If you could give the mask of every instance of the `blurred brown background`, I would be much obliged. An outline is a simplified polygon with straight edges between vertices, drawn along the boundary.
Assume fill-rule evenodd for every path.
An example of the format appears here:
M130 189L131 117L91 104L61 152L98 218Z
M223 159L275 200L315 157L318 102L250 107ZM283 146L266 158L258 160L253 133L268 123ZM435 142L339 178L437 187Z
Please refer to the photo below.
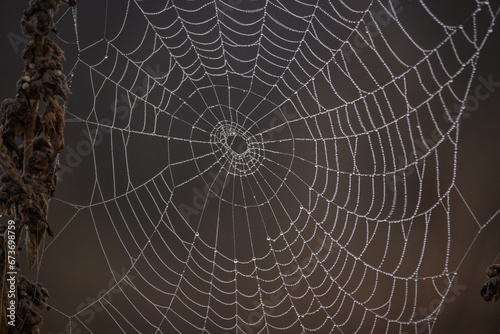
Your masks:
M462 121L459 132L456 185L450 196L452 234L451 243L450 270L457 270L457 293L445 303L432 331L434 333L491 333L500 331L500 305L484 302L478 292L486 280L484 272L487 266L495 261L500 263L500 215L493 218L480 232L476 221L483 226L500 208L500 114L497 109L500 102L500 89L496 89L489 98L480 102L479 108ZM95 219L88 210L79 211L79 207L59 201L52 201L50 215L54 222L51 226L57 236L52 240L46 240L46 250L40 268L23 273L43 283L50 291L53 310L47 313L42 333L63 333L68 318L62 314L74 314L79 304L92 302L102 289L107 287L112 277L109 271L109 258L102 256L100 240L97 236L96 230L105 237L105 242L120 244L113 237L114 231L111 225L97 226L93 223ZM15 95L15 84L22 71L21 51L23 42L20 32L19 22L23 10L27 5L26 1L3 2L2 21L0 29L1 46L0 51L1 66L0 99ZM93 171L93 159L84 159L81 165L66 176L57 191L57 197L71 203L87 205L92 192L92 182L77 175L82 170ZM497 63L500 58L500 29L495 28L481 53L471 86L473 90L480 82L478 78L491 76L495 82L500 82L500 68ZM75 40L61 27L71 27L70 15L66 15L58 25L61 33L59 44L66 52L67 58L65 72L69 71L78 58L75 46L63 42ZM80 20L102 22L105 10L105 2L92 2L92 7L82 2L78 8ZM112 333L116 330L106 312L96 312L91 328L85 329L77 325L82 334L99 328L99 333ZM471 1L443 1L439 9L442 15L453 17L469 6ZM86 109L92 101L91 93L74 90L68 109ZM114 254L112 249L109 254L114 269L121 274L130 267L130 259L123 257L123 251L118 245ZM77 143L81 138L82 123L68 122L65 133L67 143ZM82 24L82 33L89 41L102 35L102 25L96 24L93 32L91 24ZM428 244L426 250L430 252L441 247L436 244ZM110 26L118 24L121 16L111 18ZM115 293L112 298L120 299L120 293ZM133 314L134 310L126 310L125 314ZM76 223L65 224L72 218ZM436 255L436 259L442 259L442 255ZM122 289L131 289L124 284ZM7 222L4 216L0 222ZM152 159L149 163L154 164L156 160ZM88 115L85 110L80 115Z

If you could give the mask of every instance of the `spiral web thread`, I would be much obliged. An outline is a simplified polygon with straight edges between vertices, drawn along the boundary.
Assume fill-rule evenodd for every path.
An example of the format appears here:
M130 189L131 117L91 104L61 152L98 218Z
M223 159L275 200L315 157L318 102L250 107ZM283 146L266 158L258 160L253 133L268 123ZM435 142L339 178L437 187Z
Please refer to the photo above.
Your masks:
M450 197L461 193L455 184L460 117L475 74L479 54L494 25L498 9L489 1L470 1L461 17L444 18L425 2L363 1L354 6L343 1L127 1L109 0L95 19L102 24L99 34L87 34L96 24L81 20L80 13L92 4L79 3L77 8L59 14L61 21L71 22L74 32L61 39L79 53L70 72L72 90L87 97L85 104L67 106L67 128L87 131L90 151L74 174L63 174L63 185L78 174L92 189L82 201L61 196L54 201L72 212L48 248L64 238L65 229L84 215L89 218L110 273L126 262L126 274L95 302L104 310L97 315L116 333L277 333L430 332L441 307L453 290L454 279L470 244L451 243L458 226L453 223ZM60 310L56 304L51 306L71 323L70 331L78 327L92 333L100 333L100 321L88 321L84 314L94 305L90 304L72 313ZM471 221L476 237L488 222ZM419 313L419 308L434 303L427 314ZM77 151L81 142L69 142L67 146ZM451 112L454 104L462 105L457 114Z

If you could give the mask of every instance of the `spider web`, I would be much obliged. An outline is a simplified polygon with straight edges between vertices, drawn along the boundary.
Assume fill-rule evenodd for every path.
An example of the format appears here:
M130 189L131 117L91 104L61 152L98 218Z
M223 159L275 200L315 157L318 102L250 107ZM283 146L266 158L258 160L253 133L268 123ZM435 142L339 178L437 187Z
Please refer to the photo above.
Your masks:
M153 333L307 333L430 332L442 306L453 290L456 273L471 244L452 243L453 236L460 227L453 223L450 197L461 193L455 185L460 121L476 70L478 58L497 17L497 8L487 1L468 1L453 13L422 1L362 1L355 4L339 1L126 1L110 0L102 4L78 3L78 7L59 14L61 23L73 27L60 35L74 63L69 76L74 97L66 107L67 154L61 159L63 190L51 203L52 220L61 221L56 238L46 244L46 251L69 236L71 229L79 225L96 252L81 267L114 277L105 291L72 312L52 303L68 332ZM476 236L492 218L484 222L471 222ZM426 315L418 309L435 303Z

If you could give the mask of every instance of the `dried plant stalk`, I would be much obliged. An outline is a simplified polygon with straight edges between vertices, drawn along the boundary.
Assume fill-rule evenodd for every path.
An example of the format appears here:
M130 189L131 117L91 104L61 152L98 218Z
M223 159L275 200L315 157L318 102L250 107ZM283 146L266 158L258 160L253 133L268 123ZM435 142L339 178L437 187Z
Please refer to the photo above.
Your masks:
M0 212L15 217L16 245L20 238L21 232L26 230L26 247L29 269L33 267L37 261L40 247L46 233L51 234L47 221L48 207L47 200L54 192L57 184L58 156L64 146L63 130L64 126L63 111L58 102L58 97L66 101L70 93L62 67L63 51L47 36L51 32L57 33L53 19L53 14L58 8L61 1L72 6L77 3L73 0L32 0L21 21L22 34L32 39L23 50L24 72L17 84L16 98L4 100L1 105L2 115L0 121L0 166L6 174L0 175ZM39 333L39 328L43 320L40 314L41 309L47 309L48 292L42 285L29 282L24 276L18 275L16 282L16 319L23 319L14 326L7 325L7 239L7 228L0 225L0 254L1 292L0 333ZM44 102L45 108L41 116L38 111L40 100ZM17 273L20 270L16 260Z
M500 297L500 264L494 264L487 267L486 275L489 279L487 281L483 286L481 290L481 295L485 301L493 300L495 303Z

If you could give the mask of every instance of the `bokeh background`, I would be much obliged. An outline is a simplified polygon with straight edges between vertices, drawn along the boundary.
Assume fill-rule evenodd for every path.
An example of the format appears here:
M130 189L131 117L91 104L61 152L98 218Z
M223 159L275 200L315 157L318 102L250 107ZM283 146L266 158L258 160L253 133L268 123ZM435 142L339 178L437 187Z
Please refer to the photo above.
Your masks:
M480 102L480 107L460 124L457 164L456 186L463 198L454 190L450 198L452 235L451 247L459 250L452 259L452 269L459 265L456 279L459 285L458 294L445 304L435 323L432 333L491 333L500 331L500 305L484 302L478 292L486 280L484 272L487 266L500 260L500 215L490 219L500 208L500 114L497 109L500 102L500 89L496 89L488 99ZM56 333L65 332L68 320L66 314L74 314L79 305L93 300L103 289L107 290L111 279L110 264L121 275L131 267L131 259L123 255L123 248L115 237L114 228L126 228L109 224L99 224L100 219L106 220L106 212L80 210L78 205L87 206L91 198L97 202L119 188L113 186L113 174L101 175L102 194L98 195L94 188L95 170L94 160L90 154L70 172L64 175L57 191L57 199L51 201L50 224L56 236L46 240L44 254L39 267L23 273L32 279L43 283L50 291L53 310L46 312L42 333ZM22 71L21 53L23 40L19 22L28 1L9 1L2 4L0 32L1 44L0 52L1 66L0 99L15 95L15 84ZM92 119L87 123L75 121L76 117L87 117L94 101L87 82L78 81L85 77L85 67L79 67L74 73L71 98L67 107L70 115L65 131L66 144L74 149L82 139L82 130L92 130ZM122 12L106 16L106 1L82 1L77 7L83 45L107 35L103 27L116 28L123 19ZM136 185L150 178L171 158L161 141L152 140L144 143L137 139L135 151L138 155L128 167ZM494 82L500 82L500 30L495 27L480 55L471 87L476 87L480 82L478 78L492 76ZM56 40L66 53L65 72L69 71L79 58L72 33L72 13L62 15L67 7L62 6L59 15L62 20L58 24L60 35ZM468 14L474 1L440 1L434 9L446 22L459 21ZM80 332L114 333L117 329L108 321L113 315L97 311L89 329L78 326ZM418 12L407 11L405 18L415 24L412 33L431 38L432 32L419 22ZM108 161L110 149L104 143L99 147L103 150L96 153L96 161ZM437 239L425 248L430 253L442 250ZM192 197L189 186L186 192L179 194L188 203ZM113 98L106 99L107 94L101 94L98 102L109 105ZM111 108L106 107L100 118L112 118ZM96 59L106 54L104 42L101 50L94 50ZM124 314L133 318L135 310L125 310ZM116 175L126 174L127 169L122 166L122 170L116 170ZM185 153L179 144L177 159ZM106 244L107 256L103 256L102 243ZM500 6L499 1L491 1L494 9ZM476 220L482 225L489 221L480 232ZM436 262L442 261L442 255L436 255ZM113 295L116 300L122 297L118 292ZM146 304L137 306L148 312ZM121 153L115 151L115 158L120 159ZM224 240L231 244L231 235ZM410 7L412 2L401 2ZM2 217L0 222L5 223L7 219ZM60 159L66 160L65 152ZM144 150L140 145L148 145ZM155 218L141 217L146 220Z

